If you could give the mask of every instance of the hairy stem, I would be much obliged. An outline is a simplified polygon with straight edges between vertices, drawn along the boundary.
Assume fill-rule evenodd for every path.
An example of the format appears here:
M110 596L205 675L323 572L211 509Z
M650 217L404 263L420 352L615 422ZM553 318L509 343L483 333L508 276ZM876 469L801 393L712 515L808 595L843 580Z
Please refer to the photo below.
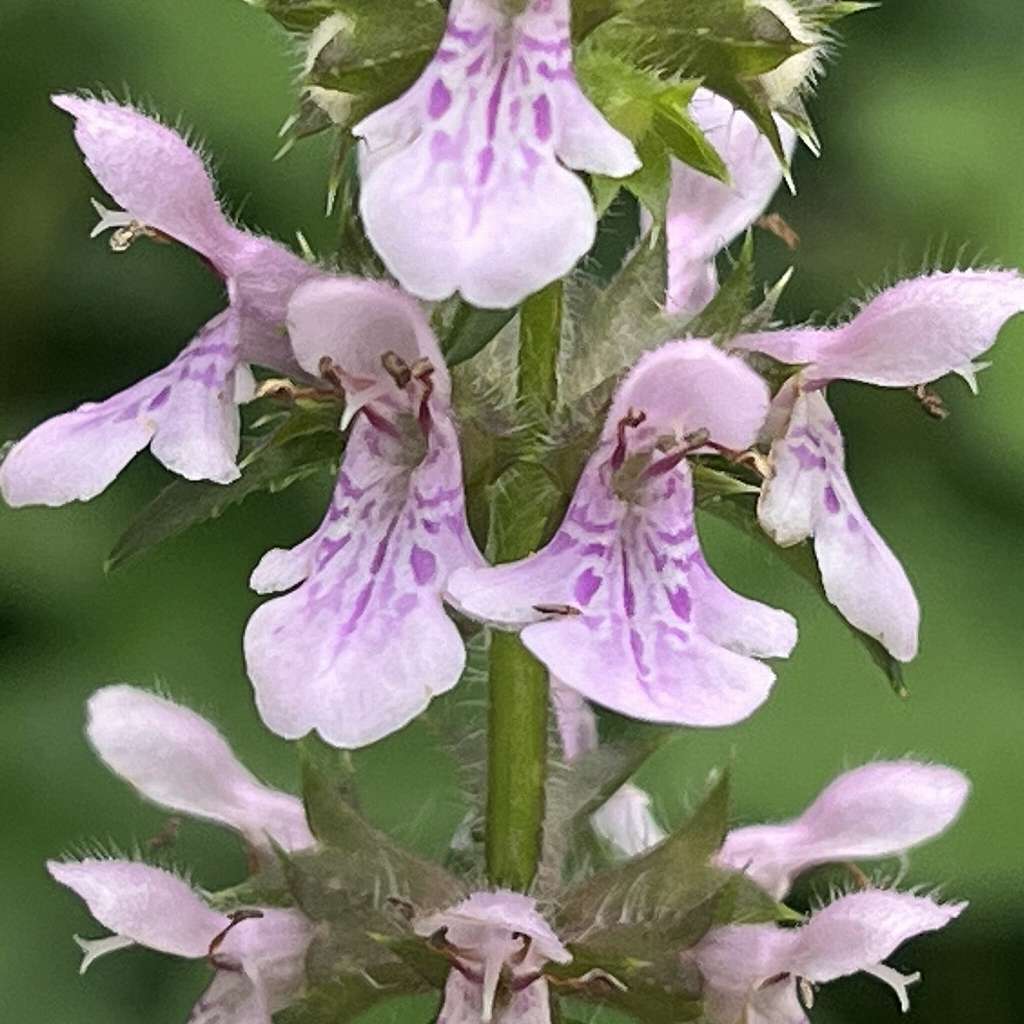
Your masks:
M527 651L516 634L497 632L491 638L489 674L488 765L488 795L486 841L487 871L492 884L526 891L535 877L541 848L547 752L549 693L547 670ZM495 563L522 558L541 546L556 499L547 474L536 464L521 461L509 469L498 483L492 513ZM562 286L558 281L527 299L521 308L518 395L525 413L530 416L551 411L557 398L557 360L561 328Z

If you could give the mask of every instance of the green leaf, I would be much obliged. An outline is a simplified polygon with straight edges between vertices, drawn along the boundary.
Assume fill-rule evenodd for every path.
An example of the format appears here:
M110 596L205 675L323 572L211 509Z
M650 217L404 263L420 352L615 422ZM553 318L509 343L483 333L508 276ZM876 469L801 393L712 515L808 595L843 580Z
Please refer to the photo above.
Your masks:
M480 309L460 299L450 322L447 332L443 334L441 346L447 365L453 367L470 359L488 345L515 315L517 309Z
M728 184L729 174L723 159L688 115L688 104L695 89L688 87L673 87L658 95L654 102L653 130L673 156L697 170Z
M333 12L343 18L338 32L314 58L305 84L337 92L344 99L333 105L331 118L342 128L346 128L402 94L416 81L435 51L444 31L445 15L437 0L332 0Z
M142 553L198 524L216 518L254 493L280 491L297 481L314 475L331 473L336 469L343 447L343 439L337 429L340 407L332 404L326 404L315 410L298 407L268 437L252 438L243 446L245 453L240 462L241 478L229 484L176 480L163 489L135 518L115 544L104 566L105 572L111 572Z
M440 989L444 987L451 966L448 959L418 936L408 936L398 937L374 934L370 936L413 970L430 986Z
M765 545L794 572L810 584L868 653L875 665L882 671L895 694L903 699L910 694L904 682L902 665L876 640L852 626L826 597L811 544L807 541L788 547L779 547L761 528L757 520L756 501L746 494L728 497L716 496L698 502L698 508L735 527L746 535Z

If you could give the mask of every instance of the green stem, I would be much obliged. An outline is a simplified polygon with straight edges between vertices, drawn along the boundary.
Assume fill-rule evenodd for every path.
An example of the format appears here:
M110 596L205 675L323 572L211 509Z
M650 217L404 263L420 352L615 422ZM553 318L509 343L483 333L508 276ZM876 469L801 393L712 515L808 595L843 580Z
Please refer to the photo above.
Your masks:
M495 632L491 640L489 672L488 767L486 854L488 876L494 885L521 890L529 889L536 873L541 849L547 757L549 689L547 669L528 652L516 634ZM529 555L542 544L556 496L551 493L550 480L537 463L518 462L505 473L499 483L492 512L495 563L507 562ZM526 414L551 411L557 398L557 360L561 329L562 287L558 281L527 299L521 306L518 396Z

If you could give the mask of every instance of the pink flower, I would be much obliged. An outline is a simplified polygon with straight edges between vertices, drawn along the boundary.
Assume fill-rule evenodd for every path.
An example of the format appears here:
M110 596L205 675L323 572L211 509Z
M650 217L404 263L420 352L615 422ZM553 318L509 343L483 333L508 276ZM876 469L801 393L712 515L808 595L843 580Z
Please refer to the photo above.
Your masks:
M767 386L750 368L704 341L671 342L642 358L619 388L597 449L584 469L566 517L552 541L540 553L504 566L459 569L448 581L448 599L470 616L508 630L522 628L522 641L560 681L591 700L629 716L654 721L707 726L731 724L746 717L764 701L774 680L774 672L755 658L788 656L797 636L791 616L735 594L714 575L704 559L695 533L692 479L684 456L709 439L730 449L745 449L754 439L768 405Z
M667 212L668 284L667 309L671 312L696 314L716 295L718 285L715 256L762 214L783 179L783 167L769 142L747 115L726 99L702 87L695 92L688 112L724 161L730 177L728 185L677 161L672 162L672 183ZM781 118L775 120L786 151L792 154L797 136Z
M189 959L207 959L219 972L190 1015L190 1024L270 1024L272 1015L297 999L304 981L304 956L312 937L312 924L297 910L264 908L234 918L209 908L188 883L167 871L130 861L89 859L79 862L48 862L50 875L82 897L95 919L114 934L99 940L76 939L85 953L82 972L99 956L135 944Z
M769 424L773 473L762 489L758 512L762 526L780 545L789 546L812 536L827 597L854 626L879 640L897 660L910 661L917 652L920 611L906 572L868 520L857 501L845 471L843 438L824 396L829 380L855 380L887 387L906 387L934 380L952 371L965 376L973 385L976 358L992 344L1003 322L1024 309L1024 278L1012 271L968 271L943 272L904 281L870 299L849 323L835 328L798 328L745 335L734 340L733 346L763 352L787 363L809 364L777 394Z
M521 894L505 890L475 893L454 907L415 921L416 933L446 945L454 965L447 982L438 1024L488 1024L492 1019L507 1024L551 1024L548 989L541 970L547 962L568 963L573 958L535 908L535 900Z
M809 986L860 972L871 974L892 987L904 1012L910 1007L906 987L920 979L920 974L903 975L882 962L904 943L917 935L942 928L961 913L966 904L941 904L930 897L875 889L869 889L842 896L814 914L801 928L782 928L771 925L739 925L715 929L689 954L703 973L706 985L706 1011L710 1024L802 1024L808 1020L798 996L798 985L807 991Z
M459 290L468 301L482 307L511 307L549 282L566 274L593 244L597 219L589 192L572 168L621 178L641 166L629 140L610 127L578 88L572 65L569 0L528 0L520 14L507 13L507 5L491 0L453 0L441 46L417 83L397 100L370 115L353 129L363 140L361 211L368 235L389 269L408 291L434 301Z
M114 685L96 691L88 702L87 735L101 761L146 797L164 808L222 824L239 832L253 848L270 853L272 842L286 851L309 849L316 842L308 826L301 799L263 785L241 764L215 727L196 713L169 700L127 685Z
M194 249L225 282L229 307L206 324L171 364L103 402L87 404L40 424L14 447L0 469L2 496L12 506L35 504L57 505L92 498L105 489L136 453L147 446L167 468L189 479L228 483L240 475L235 462L239 441L238 403L252 395L251 362L290 372L294 367L283 328L287 298L297 285L318 271L270 239L249 235L231 224L220 209L204 161L177 133L130 108L109 102L60 94L52 101L75 118L75 137L95 178L125 212L103 211L95 233L113 227L130 238L141 232L157 233Z
M314 374L325 356L333 362L347 393L346 420L355 418L328 513L315 533L293 548L270 550L254 571L250 585L260 593L296 588L257 609L245 630L245 655L260 712L269 729L288 738L298 738L315 728L327 742L345 748L366 745L402 727L425 708L432 697L456 685L466 660L459 632L444 611L441 594L449 574L458 567L482 564L466 523L459 444L450 409L450 379L424 314L411 298L381 283L334 277L309 283L298 289L289 307L289 327L298 363Z
M805 870L821 864L898 856L944 832L959 816L971 787L963 773L949 767L902 760L870 763L840 775L829 784L799 817L784 823L749 826L733 830L728 835L719 856L720 864L746 873L777 898L785 898L795 878Z

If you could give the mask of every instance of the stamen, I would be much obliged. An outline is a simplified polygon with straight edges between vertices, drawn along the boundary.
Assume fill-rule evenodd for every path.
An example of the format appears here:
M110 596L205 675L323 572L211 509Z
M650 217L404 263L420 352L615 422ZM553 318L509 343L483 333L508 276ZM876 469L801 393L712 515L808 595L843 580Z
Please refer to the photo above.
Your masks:
M241 966L218 957L217 952L227 936L235 927L246 920L261 919L264 915L262 911L253 909L241 909L229 915L229 925L212 939L208 949L207 960L215 969L236 972L241 972Z
M541 614L560 617L569 616L578 616L582 614L581 609L568 604L534 604L533 609Z
M815 999L815 990L813 984L807 979L802 977L798 979L798 990L802 1004L806 1010L810 1011L813 1007Z
M865 872L856 864L852 862L848 862L843 865L852 878L857 889L861 890L871 888L871 881Z
M392 378L399 389L404 390L412 380L412 371L406 362L394 352L389 350L381 356L381 362L384 369Z
M948 417L949 411L941 397L924 384L919 384L909 389L920 404L924 412L931 417L941 421Z
M159 849L174 845L183 822L181 816L171 816L166 821L160 831L146 841L147 847L151 849Z
M555 978L547 975L547 980L552 986L573 991L577 991L595 986L602 987L608 990L623 992L628 991L628 986L613 975L603 970L594 968L588 971L582 975L574 978Z
M617 471L621 468L625 461L627 449L626 433L628 429L639 427L646 419L646 413L634 411L631 407L617 425L617 444L611 458L611 467L613 471Z

